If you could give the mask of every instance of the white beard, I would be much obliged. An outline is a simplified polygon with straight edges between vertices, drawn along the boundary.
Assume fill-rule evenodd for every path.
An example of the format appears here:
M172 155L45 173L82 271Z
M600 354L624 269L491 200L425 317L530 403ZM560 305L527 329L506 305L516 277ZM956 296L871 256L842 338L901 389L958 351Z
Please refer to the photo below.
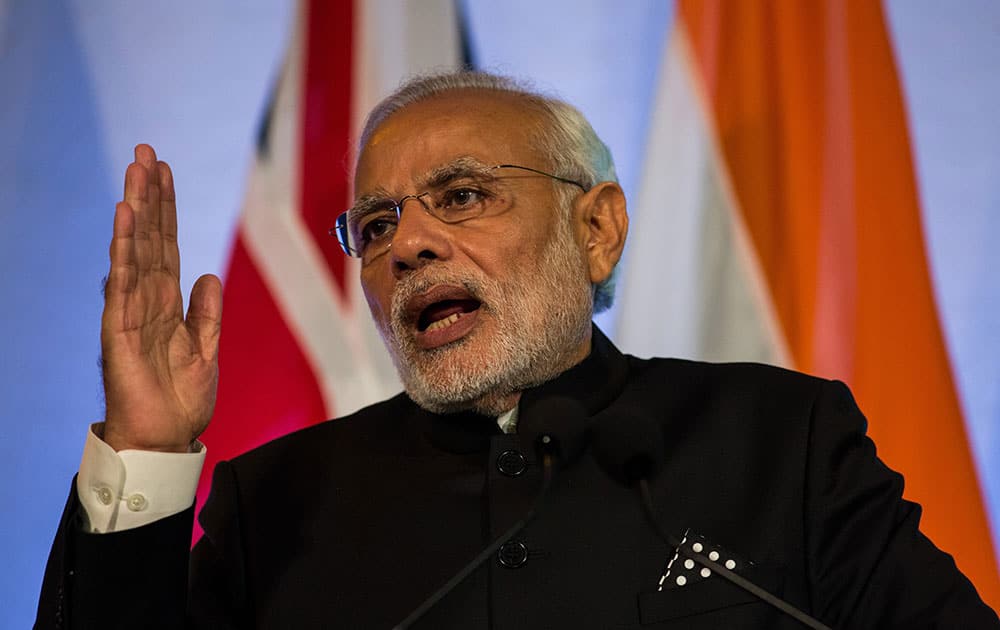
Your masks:
M581 344L589 333L593 306L593 290L588 278L583 254L575 244L569 221L561 219L537 266L513 271L507 276L513 280L503 283L471 270L450 270L446 264L431 264L401 279L393 293L390 325L377 322L382 337L411 399L423 408L436 413L472 410L488 415L499 415L511 408L516 394L529 387L546 382L572 366ZM481 303L478 317L492 317L495 331L489 340L479 339L484 333L477 329L457 341L429 350L419 349L413 338L413 322L406 317L406 304L415 296L439 284L461 286Z

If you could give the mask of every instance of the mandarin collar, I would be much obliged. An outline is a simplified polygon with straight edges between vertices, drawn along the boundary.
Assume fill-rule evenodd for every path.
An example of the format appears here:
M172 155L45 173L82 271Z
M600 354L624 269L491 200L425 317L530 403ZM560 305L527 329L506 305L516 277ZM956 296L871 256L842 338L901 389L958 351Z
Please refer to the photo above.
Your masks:
M589 416L594 416L618 397L624 387L627 376L627 360L597 326L592 323L591 351L585 359L552 380L523 392L519 404L518 433L532 434L532 419L523 415L523 410L530 408L532 404L544 398L560 396L576 399L583 405ZM427 426L426 434L431 443L441 449L455 453L471 453L488 449L491 437L503 434L497 425L496 418L471 412L463 412L452 414L436 414L420 411Z

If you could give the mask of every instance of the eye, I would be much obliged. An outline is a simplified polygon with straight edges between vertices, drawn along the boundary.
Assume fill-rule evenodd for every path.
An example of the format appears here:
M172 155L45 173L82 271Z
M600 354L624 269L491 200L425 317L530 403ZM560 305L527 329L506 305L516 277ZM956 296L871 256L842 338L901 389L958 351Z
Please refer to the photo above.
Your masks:
M390 237L394 233L398 219L395 212L383 212L370 215L364 218L361 223L357 227L356 234L361 238L357 239L363 247L367 246L373 242Z
M465 187L459 187L446 190L441 197L439 205L443 210L460 212L481 207L488 200L488 195L484 192L475 188Z

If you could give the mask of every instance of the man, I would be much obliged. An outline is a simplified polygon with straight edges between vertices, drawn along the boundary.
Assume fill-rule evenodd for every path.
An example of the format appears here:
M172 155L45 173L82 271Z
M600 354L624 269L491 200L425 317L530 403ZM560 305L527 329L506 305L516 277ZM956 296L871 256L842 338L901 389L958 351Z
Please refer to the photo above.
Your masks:
M901 500L902 479L877 461L862 418L844 386L765 366L642 360L622 355L590 322L592 312L610 301L610 282L627 234L626 204L606 148L580 114L568 105L528 92L509 79L473 72L417 79L383 101L368 118L356 167L354 207L337 219L336 232L347 253L361 258L361 279L371 311L406 387L406 394L271 443L216 468L212 496L199 517L206 533L187 559L194 487L204 450L196 440L212 416L222 295L218 278L203 276L193 288L186 320L181 309L173 184L169 168L141 145L126 173L126 196L116 211L102 332L108 417L93 431L51 555L39 607L38 627L392 627L529 511L549 470L534 452L534 437L550 419L531 411L558 396L581 403L580 417L557 418L563 437L583 434L594 424L628 433L632 425L656 430L637 434L662 467L646 470L657 525L681 538L682 551L662 541L643 515L635 492L612 480L599 453L616 449L594 437L593 448L564 460L535 519L434 606L414 626L430 628L793 628L799 623L724 580L705 563L721 564L832 627L1000 627L951 560L918 532L919 507Z

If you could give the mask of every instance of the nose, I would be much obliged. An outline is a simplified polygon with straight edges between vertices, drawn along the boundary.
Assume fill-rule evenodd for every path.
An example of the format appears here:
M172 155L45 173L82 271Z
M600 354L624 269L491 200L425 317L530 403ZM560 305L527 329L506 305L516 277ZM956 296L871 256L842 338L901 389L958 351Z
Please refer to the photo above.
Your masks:
M431 262L450 258L452 251L447 225L437 219L422 205L426 202L421 198L412 197L402 202L397 226L391 242L390 253L393 273L398 278Z

